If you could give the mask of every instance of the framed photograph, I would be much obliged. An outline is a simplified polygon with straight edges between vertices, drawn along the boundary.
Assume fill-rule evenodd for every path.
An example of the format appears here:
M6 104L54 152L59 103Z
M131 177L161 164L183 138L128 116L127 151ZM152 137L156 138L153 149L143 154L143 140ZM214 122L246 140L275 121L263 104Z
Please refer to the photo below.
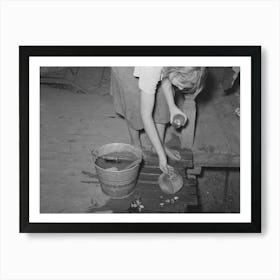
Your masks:
M19 46L20 110L20 232L86 232L123 233L242 232L261 232L261 46Z

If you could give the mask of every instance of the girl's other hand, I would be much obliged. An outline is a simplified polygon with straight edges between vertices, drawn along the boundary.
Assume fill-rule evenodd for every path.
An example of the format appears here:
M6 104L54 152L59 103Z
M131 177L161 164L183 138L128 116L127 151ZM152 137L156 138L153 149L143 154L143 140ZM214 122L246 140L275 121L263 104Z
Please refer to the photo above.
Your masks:
M162 172L166 174L170 173L169 172L174 170L175 169L171 166L167 164L167 159L165 158L161 159L159 161L159 167Z
M175 115L179 115L178 114L183 116L185 120L184 124L183 125L187 124L186 123L187 119L186 113L185 115L177 106L174 106L170 111L170 123L172 123L175 116Z

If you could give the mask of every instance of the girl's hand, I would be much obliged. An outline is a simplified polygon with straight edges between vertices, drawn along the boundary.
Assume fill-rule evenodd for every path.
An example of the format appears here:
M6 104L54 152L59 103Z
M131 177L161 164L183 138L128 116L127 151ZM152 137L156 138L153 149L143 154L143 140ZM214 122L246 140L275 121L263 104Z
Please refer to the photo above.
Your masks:
M187 117L177 106L173 106L170 110L170 123L172 123L175 116L175 115L179 115L178 114L183 116L185 120L184 124L182 125L185 125L187 121Z
M164 158L159 158L159 167L162 172L166 174L168 173L168 169L167 165L168 166L167 162L167 158L166 157Z
M159 167L163 173L167 174L171 171L174 170L172 166L171 168L171 166L167 164L167 159L166 157L164 158L159 159Z

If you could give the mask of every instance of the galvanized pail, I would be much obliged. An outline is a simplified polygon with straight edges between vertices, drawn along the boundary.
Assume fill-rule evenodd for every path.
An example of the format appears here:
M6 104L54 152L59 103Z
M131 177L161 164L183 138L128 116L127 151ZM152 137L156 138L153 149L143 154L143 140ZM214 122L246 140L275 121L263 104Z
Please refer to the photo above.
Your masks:
M113 143L104 145L92 152L95 167L98 179L99 179L103 192L113 198L118 199L124 198L132 194L134 190L136 185L139 172L140 166L142 159L142 153L140 149L138 149L131 145L122 143ZM135 155L137 159L131 168L115 171L102 168L96 164L96 159L101 156L103 156L113 152L129 152Z

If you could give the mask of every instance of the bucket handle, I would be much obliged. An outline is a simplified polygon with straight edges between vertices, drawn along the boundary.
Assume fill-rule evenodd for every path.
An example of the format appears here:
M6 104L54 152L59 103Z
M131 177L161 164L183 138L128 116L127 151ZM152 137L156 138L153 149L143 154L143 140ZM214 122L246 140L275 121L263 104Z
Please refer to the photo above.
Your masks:
M98 156L97 154L97 150L95 149L96 150L92 150L91 153L94 163L95 163L96 160ZM141 163L142 159L143 159L141 155L141 158L139 158L130 164L132 167L135 163L135 165L139 163Z
M95 163L96 160L98 156L97 155L97 151L96 150L92 150L91 153L94 163Z

